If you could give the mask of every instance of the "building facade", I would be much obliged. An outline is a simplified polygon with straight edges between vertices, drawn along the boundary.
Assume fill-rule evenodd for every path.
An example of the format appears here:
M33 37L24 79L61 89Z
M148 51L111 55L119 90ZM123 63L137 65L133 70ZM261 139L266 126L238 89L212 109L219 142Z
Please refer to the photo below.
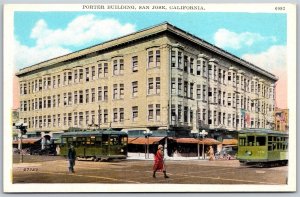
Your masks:
M280 131L288 131L289 129L289 111L290 110L286 109L275 108L275 130Z
M66 130L70 127L88 128L93 127L123 129L150 129L185 130L195 132L203 129L236 131L246 128L274 128L274 118L275 88L276 76L227 52L168 23L163 23L156 26L85 49L40 63L20 70L17 74L20 84L20 117L28 126L28 131L59 131Z

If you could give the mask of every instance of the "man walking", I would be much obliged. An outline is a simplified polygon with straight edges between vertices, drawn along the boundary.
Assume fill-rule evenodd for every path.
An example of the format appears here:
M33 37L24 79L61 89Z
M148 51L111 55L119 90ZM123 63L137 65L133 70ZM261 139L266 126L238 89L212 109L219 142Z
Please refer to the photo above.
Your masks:
M154 159L153 174L153 178L156 178L156 171L163 171L164 175L164 178L168 178L170 177L166 175L166 167L164 163L164 156L163 147L162 145L158 145L158 149L155 155Z
M69 168L69 172L75 173L73 172L75 172L74 169L76 157L76 152L73 145L70 145L70 149L69 147L68 152Z

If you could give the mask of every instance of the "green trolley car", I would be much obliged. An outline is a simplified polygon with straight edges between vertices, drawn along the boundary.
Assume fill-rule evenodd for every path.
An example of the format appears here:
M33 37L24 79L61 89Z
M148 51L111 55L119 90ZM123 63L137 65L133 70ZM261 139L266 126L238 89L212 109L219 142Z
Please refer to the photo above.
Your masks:
M270 130L262 129L250 129L239 132L238 139L238 150L237 159L243 164L255 165L261 167L274 166L283 165L287 165L288 161L288 132L282 132Z
M75 148L77 157L83 159L92 159L95 161L101 160L101 161L105 160L116 159L123 159L127 158L128 137L127 133L119 131L107 130L100 130L96 131L90 131L72 132L68 132L61 135L61 141L60 154L67 157L68 149L72 143Z

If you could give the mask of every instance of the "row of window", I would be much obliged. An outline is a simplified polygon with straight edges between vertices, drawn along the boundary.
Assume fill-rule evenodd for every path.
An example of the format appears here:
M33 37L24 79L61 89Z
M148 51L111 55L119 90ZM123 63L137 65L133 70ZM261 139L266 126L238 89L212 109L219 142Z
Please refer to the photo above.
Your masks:
M250 117L250 114L241 113L235 114L237 113L232 113L219 112L215 110L213 111L205 109L199 109L197 113L198 113L196 118L195 119L200 121L204 124L212 125L216 126L223 125L230 127L239 127L243 128L244 127L259 128L264 127L267 123L263 117L259 118L260 117ZM191 123L193 122L194 112L193 110L186 106L180 105L174 105L173 103L171 110L171 117L172 125L185 123Z
M28 111L46 108L59 107L63 106L67 106L75 104L89 103L99 101L107 101L109 93L108 90L108 86L99 86L101 87L77 91L54 95L41 98L37 98L30 100L20 101L21 111ZM160 93L160 77L155 77L153 78L148 78L147 95L155 95ZM117 99L124 99L124 84L113 84L112 91L112 99L116 100ZM131 97L138 97L138 81L133 81L131 84ZM60 102L63 101L63 104Z
M268 136L268 151L281 150L287 150L288 148L288 138L284 137L282 137ZM246 137L241 137L239 140L239 146L265 146L267 145L266 136L248 136ZM275 140L270 140L270 138L278 138Z
M72 69L66 70L62 73L57 75L51 76L45 76L41 79L36 79L31 81L27 83L23 82L20 83L20 95L27 94L53 88L62 87L60 86L84 82L88 82L97 79L107 77L109 70L109 66L108 62L99 62L97 66L92 66L84 68L76 67ZM156 67L160 66L160 50L148 50L148 68ZM114 58L112 61L112 75L116 76L124 74L124 58ZM133 56L131 60L132 68L132 72L138 72L138 56Z
M86 126L93 125L97 123L106 124L111 122L116 123L123 123L125 115L124 108L112 108L112 118L113 119L109 120L109 114L108 109L103 109L90 111L80 112L67 113L52 115L47 115L39 116L28 118L24 118L24 123L28 123L29 128L38 128L68 126L77 126L81 127ZM246 127L257 128L267 123L265 121L258 118L250 118L250 116L247 118L244 113L238 114L225 113L209 110L203 109L196 112L198 116L195 119L201 120L205 123L211 125L225 125L229 127ZM187 106L179 105L172 105L171 113L172 121L173 125L177 124L186 123L192 124L194 120L194 111ZM147 120L159 122L161 119L161 108L160 104L149 104L148 107ZM131 119L134 123L139 120L139 110L138 106L133 106L131 110Z
M197 84L196 89L196 99L201 100L205 102L209 102L212 104L216 104L236 108L234 107L239 107L249 111L261 112L266 113L268 110L269 112L274 110L274 106L263 101L256 99L251 99L250 97L246 98L246 96L240 95L237 93L227 93L216 88L211 88L210 86L207 90L207 85L203 85ZM187 98L194 99L194 83L189 83L188 81L184 81L180 78L177 79L177 85L176 82L176 78L171 78L171 91L172 95L176 95L181 96ZM206 95L208 90L208 96Z
M172 50L171 59L171 64L172 68L176 68L184 72L195 75L200 76L214 80L220 83L231 85L247 92L255 93L268 98L274 98L274 88L268 87L262 83L260 83L255 80L250 80L246 78L243 74L238 74L232 70L227 71L217 67L220 67L215 64L209 64L207 60L201 58L196 61L194 58L184 55L182 51ZM194 73L194 66L196 62L196 70ZM184 60L182 63L182 59Z
M112 108L112 118L113 119L109 120L109 114L108 109L100 109L96 111L95 110L82 112L78 112L58 114L50 115L37 116L29 118L24 118L24 123L27 123L29 128L46 128L53 127L70 126L68 127L74 126L78 126L80 127L87 126L85 127L92 126L99 123L101 124L114 123L123 123L125 119L124 118L124 108ZM147 117L148 121L160 121L160 115L161 113L160 104L148 104L148 113ZM131 120L134 122L138 121L139 115L139 111L138 106L133 106L131 110Z
M63 93L63 98L62 100L60 94L24 101L20 101L21 111L29 111L50 108L80 104L85 103L96 102L96 97L98 101L108 101L108 86L103 87L98 87L98 94L96 95L95 88L71 92ZM267 111L271 112L273 109L273 105L266 104L257 100L252 100L248 98L241 97L239 100L239 96L235 97L235 93L233 93L233 97L231 97L231 93L227 93L228 96L226 100L226 94L224 91L222 99L218 96L218 104L225 106L239 107L248 111L254 112L259 113L257 112L267 113ZM124 99L124 84L114 84L113 89L113 99ZM133 97L137 96L138 90L138 86L137 82L132 82L132 95ZM215 96L213 100L210 95L209 98L211 103L216 102ZM201 99L199 92L197 88L197 99ZM154 92L154 89L148 89L149 94ZM156 85L156 93L159 93L160 88L159 90ZM207 101L204 96L202 100ZM63 100L63 104L60 102ZM249 104L251 100L251 105ZM202 94L205 95L205 93Z

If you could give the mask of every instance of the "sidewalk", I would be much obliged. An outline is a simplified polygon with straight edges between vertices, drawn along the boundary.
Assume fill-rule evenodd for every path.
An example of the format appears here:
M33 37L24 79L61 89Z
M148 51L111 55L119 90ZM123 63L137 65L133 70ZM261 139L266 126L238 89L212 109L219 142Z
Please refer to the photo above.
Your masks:
M217 160L209 161L208 158L207 158L203 160L201 156L199 160L198 157L184 157L176 156L174 157L165 157L165 160L168 161L192 161L199 162L199 164L204 163L202 164L213 166L222 166L239 167L240 165L239 160L234 159L232 160ZM149 154L149 158L145 158L148 156L144 154L146 153L128 153L128 155L127 159L130 160L137 160L152 161L154 160L154 156L153 154Z
M144 153L128 153L128 155L127 159L132 160L154 160L154 155L153 153L149 153L149 157ZM172 157L165 157L165 160L197 160L208 161L208 158L207 158L203 160L201 156L198 160L198 157L190 157L176 156L176 155Z

